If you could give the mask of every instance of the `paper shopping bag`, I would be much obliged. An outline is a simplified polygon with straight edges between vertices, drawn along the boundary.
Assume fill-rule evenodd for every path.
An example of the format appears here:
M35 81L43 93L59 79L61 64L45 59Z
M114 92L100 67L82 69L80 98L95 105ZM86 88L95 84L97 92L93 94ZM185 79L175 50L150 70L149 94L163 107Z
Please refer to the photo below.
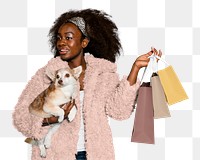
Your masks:
M152 77L151 78L152 94L153 102L154 114L154 118L158 119L159 118L164 118L169 117L171 116L169 110L166 100L165 94L163 88L161 84L160 79L157 73L153 73Z
M145 143L149 144L153 144L155 143L154 138L154 125L153 110L152 93L152 89L150 85L150 82L144 83L146 82L143 82L139 89L137 101L136 113L135 114L134 125L132 133L131 142Z
M174 70L172 66L170 64L169 66L162 70L159 70L158 73L162 85L165 93L168 104L171 105L184 100L187 99L188 99L188 97L183 87Z

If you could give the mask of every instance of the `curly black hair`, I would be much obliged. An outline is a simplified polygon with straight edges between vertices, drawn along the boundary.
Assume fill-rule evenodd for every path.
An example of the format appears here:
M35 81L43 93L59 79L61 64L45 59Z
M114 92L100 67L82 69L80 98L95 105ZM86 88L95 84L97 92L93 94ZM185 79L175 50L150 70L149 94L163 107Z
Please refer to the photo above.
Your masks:
M94 56L94 57L107 59L108 60L115 63L117 56L121 55L120 54L120 50L122 49L120 41L118 35L118 29L115 23L111 20L111 16L104 12L99 10L93 9L85 9L83 10L71 10L67 12L62 14L61 16L57 18L50 30L49 35L50 39L49 40L51 47L52 52L54 53L54 57L60 56L59 55L59 54L56 47L57 38L56 38L58 30L59 30L60 26L64 24L69 19L73 17L81 17L85 20L86 26L86 31L88 35L90 41L86 48L85 47L83 51L84 53L88 52Z

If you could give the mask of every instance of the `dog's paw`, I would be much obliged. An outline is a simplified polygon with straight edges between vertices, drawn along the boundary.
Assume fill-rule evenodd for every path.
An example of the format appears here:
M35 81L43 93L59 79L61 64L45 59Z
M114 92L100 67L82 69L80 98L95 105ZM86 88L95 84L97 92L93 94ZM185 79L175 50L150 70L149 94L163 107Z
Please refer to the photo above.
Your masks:
M40 155L42 158L46 158L46 152L45 148L40 150Z
M71 122L72 122L76 115L77 111L77 109L75 105L74 105L72 109L71 109L69 114L68 115L68 121Z
M59 110L61 111L59 114L58 122L61 123L64 119L64 110L63 109Z
M44 142L44 145L46 149L50 148L51 143L51 139L46 138Z
M44 153L40 153L40 155L42 158L46 158L46 152Z
M59 116L58 121L60 123L64 120L64 116Z

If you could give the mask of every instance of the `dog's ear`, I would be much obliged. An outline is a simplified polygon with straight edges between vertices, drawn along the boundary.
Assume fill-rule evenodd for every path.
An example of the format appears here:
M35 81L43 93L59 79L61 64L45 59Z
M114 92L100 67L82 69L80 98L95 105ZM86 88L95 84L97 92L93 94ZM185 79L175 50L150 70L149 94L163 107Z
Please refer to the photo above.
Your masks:
M56 74L56 72L51 71L48 69L46 69L45 73L48 78L52 81L54 81Z
M73 68L74 77L78 79L78 78L80 75L82 71L82 66L77 66L79 67Z

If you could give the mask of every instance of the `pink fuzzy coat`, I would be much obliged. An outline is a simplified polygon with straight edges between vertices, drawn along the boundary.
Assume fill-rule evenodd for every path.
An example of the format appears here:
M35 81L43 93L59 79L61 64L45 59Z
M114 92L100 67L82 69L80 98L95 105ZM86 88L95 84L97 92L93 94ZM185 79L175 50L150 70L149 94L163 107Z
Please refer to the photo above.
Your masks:
M139 86L138 82L131 87L125 76L120 82L117 72L116 74L116 64L115 64L103 59L95 58L91 55L87 55L85 58L87 65L84 82L84 100L83 113L85 132L85 145L87 153L87 160L115 160L111 129L110 129L108 122L108 116L118 120L123 120L129 118L133 110L133 104L136 96L136 92ZM41 127L43 119L35 116L29 113L28 106L43 90L47 88L51 81L46 77L45 72L46 69L53 71L69 66L69 65L58 57L50 60L47 65L40 69L36 73L29 82L23 91L15 108L13 115L13 119L14 125L24 136L39 139L43 137L47 132L49 127ZM58 131L53 135L51 147L47 151L47 156L45 160L74 160L76 152L80 122L80 105L79 94L76 99L76 103L78 108L78 112L72 123L65 121L62 123ZM39 150L37 146L32 146L32 160L42 160Z

